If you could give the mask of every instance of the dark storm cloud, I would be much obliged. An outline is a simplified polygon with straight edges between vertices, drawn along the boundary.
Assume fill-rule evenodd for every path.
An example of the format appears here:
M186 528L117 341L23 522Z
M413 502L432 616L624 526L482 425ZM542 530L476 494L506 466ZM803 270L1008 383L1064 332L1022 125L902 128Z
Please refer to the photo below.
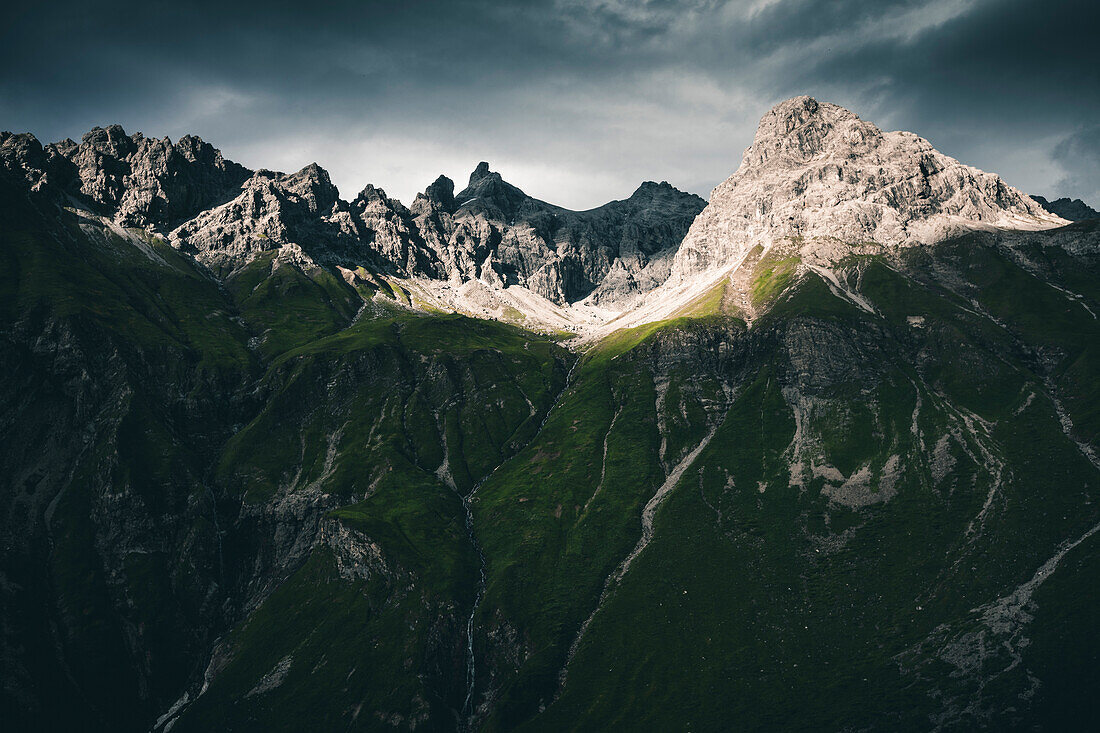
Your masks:
M774 102L802 92L845 105L885 127L911 129L965 162L1000 172L1014 184L1039 194L1080 196L1100 204L1097 127L1100 93L1097 12L1091 2L995 0L817 0L691 1L560 0L540 2L463 0L453 2L215 3L37 3L9 12L0 35L0 128L32 130L45 140L78 135L91 126L115 121L153 135L198 133L249 166L296 168L315 159L329 169L347 196L370 180L406 199L441 170L460 180L482 158L535 195L581 207L628 194L642 178L664 179L703 193L734 170L760 116Z

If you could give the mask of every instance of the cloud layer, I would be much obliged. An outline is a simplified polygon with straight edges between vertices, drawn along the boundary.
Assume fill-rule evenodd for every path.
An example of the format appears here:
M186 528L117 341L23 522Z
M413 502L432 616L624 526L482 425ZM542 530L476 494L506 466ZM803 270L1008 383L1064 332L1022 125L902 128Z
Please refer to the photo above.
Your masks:
M153 136L199 134L245 165L292 170L317 160L348 197L370 181L407 201L442 171L460 183L482 158L532 195L580 209L627 196L644 179L664 180L702 194L734 171L760 117L773 103L800 93L841 104L886 128L913 130L962 161L999 173L1026 191L1100 203L1100 44L1095 43L1100 12L1081 0L832 0L684 0L453 0L449 2L182 2L164 4L56 0L9 11L0 41L0 128L32 131L44 140L78 136L92 126L115 122Z

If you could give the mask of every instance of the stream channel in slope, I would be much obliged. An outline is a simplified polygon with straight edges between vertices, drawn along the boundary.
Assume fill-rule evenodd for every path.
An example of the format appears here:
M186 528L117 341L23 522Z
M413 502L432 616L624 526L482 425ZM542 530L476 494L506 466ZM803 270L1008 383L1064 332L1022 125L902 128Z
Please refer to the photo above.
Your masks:
M485 556L475 536L472 501L479 488L497 472L509 459L505 459L475 484L468 494L461 497L465 515L465 523L469 541L477 553L479 561L479 574L476 595L468 617L466 631L467 637L466 641L467 653L466 675L467 689L463 706L459 714L460 731L471 731L477 707L473 703L476 679L476 668L474 650L474 623L476 614L485 593L487 580ZM582 358L579 354L568 371L563 387L551 403L537 430L533 434L530 440L514 453L511 458L516 457L542 433L554 410L564 397L573 379L573 375Z

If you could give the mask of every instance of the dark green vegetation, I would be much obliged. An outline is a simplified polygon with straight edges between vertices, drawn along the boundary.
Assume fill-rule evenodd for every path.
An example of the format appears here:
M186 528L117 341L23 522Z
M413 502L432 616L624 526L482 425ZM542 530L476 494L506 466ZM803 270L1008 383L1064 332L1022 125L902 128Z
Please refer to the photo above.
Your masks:
M550 339L503 324L410 310L394 286L364 270L356 280L287 257L263 256L221 281L163 243L45 208L6 188L0 192L0 385L3 498L0 600L3 719L20 729L148 730L171 709L172 730L593 730L1082 729L1095 718L1100 648L1096 611L1100 546L1100 352L1100 234L1088 223L1012 245L978 235L893 256L852 259L837 275L874 307L870 314L790 257L759 256L745 284L753 325L735 317L734 280L705 295L680 318L617 333L578 357ZM474 677L468 706L467 623L473 610ZM639 543L648 516L653 528L624 575L616 573Z

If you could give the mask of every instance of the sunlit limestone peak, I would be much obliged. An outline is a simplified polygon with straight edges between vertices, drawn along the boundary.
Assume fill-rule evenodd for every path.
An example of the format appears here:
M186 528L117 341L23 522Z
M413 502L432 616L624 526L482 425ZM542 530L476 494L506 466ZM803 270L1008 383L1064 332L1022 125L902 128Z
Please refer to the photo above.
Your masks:
M673 266L674 280L736 261L754 246L788 238L825 239L852 244L870 242L886 245L931 243L968 228L1042 229L1067 224L994 174L983 172L940 153L926 140L910 132L886 132L839 106L803 96L781 102L764 115L737 171L713 191L709 204L694 222L679 251Z

